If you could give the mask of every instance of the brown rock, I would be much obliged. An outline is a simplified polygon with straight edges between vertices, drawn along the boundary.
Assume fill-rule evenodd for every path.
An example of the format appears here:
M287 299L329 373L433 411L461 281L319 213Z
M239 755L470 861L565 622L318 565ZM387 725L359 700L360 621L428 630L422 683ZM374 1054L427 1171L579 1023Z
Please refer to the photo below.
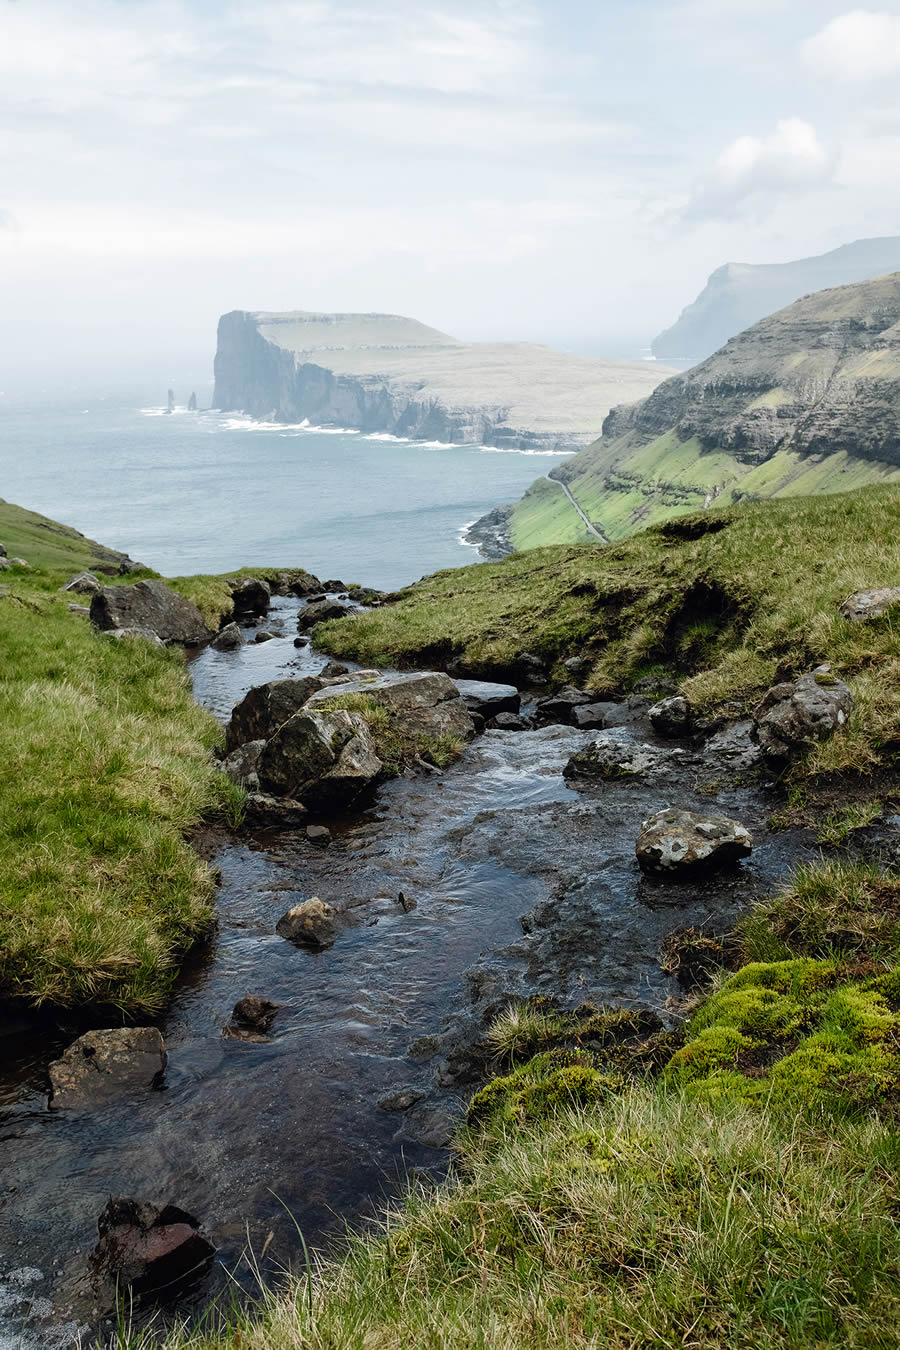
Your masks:
M81 1036L67 1048L62 1057L49 1066L51 1092L49 1104L51 1109L92 1109L134 1093L147 1091L159 1081L167 1061L162 1035L156 1027L139 1027L90 1031Z

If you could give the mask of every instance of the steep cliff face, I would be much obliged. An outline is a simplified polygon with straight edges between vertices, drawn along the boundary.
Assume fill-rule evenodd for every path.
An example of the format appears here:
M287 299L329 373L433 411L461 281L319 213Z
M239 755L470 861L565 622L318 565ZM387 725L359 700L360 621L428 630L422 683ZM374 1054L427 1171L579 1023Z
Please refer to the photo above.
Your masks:
M588 536L553 481L564 482L580 506L608 537L619 537L667 516L753 497L841 491L877 481L900 481L900 274L808 296L746 331L701 365L660 385L646 400L613 410L605 420L602 438L534 485L508 516L508 543L518 548Z
M598 433L604 417L614 402L650 392L668 372L659 366L577 357L526 344L467 344L399 315L329 315L298 312L279 314L234 311L219 321L214 402L218 408L240 410L257 418L338 426L417 439L488 445L507 448L569 450L588 445Z
M900 236L855 241L823 255L780 264L755 265L728 263L714 271L697 299L685 308L677 322L654 340L651 350L660 359L701 359L718 350L726 341L766 316L813 292L875 278L900 270Z

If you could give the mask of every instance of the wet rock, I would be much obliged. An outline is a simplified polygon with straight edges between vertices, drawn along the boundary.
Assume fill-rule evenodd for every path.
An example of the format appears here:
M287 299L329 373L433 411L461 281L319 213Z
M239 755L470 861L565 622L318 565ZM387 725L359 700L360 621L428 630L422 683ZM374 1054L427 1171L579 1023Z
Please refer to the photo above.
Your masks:
M536 709L538 715L541 720L566 724L571 724L574 710L578 707L587 705L594 701L594 695L588 694L571 686L565 686L555 694L538 702Z
M704 747L704 756L715 761L722 761L734 770L741 771L750 769L760 761L762 753L754 735L754 724L750 721L742 721L718 732L707 741Z
M576 727L583 730L600 730L612 725L616 725L615 719L620 709L626 711L624 705L603 701L583 704L572 709L571 724Z
M350 674L349 669L345 664L336 661L329 661L319 673L321 678L324 680L344 677Z
M322 680L315 675L301 678L271 681L252 688L234 708L226 733L226 751L230 752L246 742L269 738L292 716L303 707L311 696L323 687Z
M588 779L601 780L643 776L649 773L657 773L683 756L683 752L667 750L637 742L622 728L602 731L592 742L570 757L562 772L567 779Z
M300 611L297 621L298 628L302 630L309 630L319 623L344 617L352 612L350 607L336 600L326 599L310 602Z
M70 1045L59 1060L49 1065L51 1089L49 1105L51 1109L93 1109L134 1093L148 1090L159 1082L167 1061L163 1038L158 1029L153 1027L140 1027L98 1030L87 1032Z
M72 577L61 589L64 592L69 592L94 596L103 589L100 580L91 572L82 572Z
M416 897L408 896L401 890L398 894L398 901L405 914L414 911L417 907Z
M260 758L259 775L263 791L290 796L308 807L321 810L345 808L377 780L384 766L376 754L371 732L363 717L340 709L318 711L310 705L287 720L267 742Z
M278 796L258 791L249 792L244 802L244 822L250 826L294 828L302 825L308 814L306 807L290 797Z
M364 693L376 703L392 711L403 725L413 733L433 737L448 735L469 741L475 736L474 723L452 679L442 672L414 672L405 674L383 675L375 679L345 681L341 684L340 693ZM308 704L309 711L335 694L327 688L313 695Z
M322 582L322 589L331 594L347 591L347 588L342 580L338 579L329 579Z
M526 730L530 727L528 721L520 715L509 712L500 712L493 717L487 725L491 728L503 731L515 731Z
M880 617L892 607L900 603L900 586L857 592L849 596L840 607L841 616L853 622L860 622Z
M268 1033L281 1006L268 999L253 995L248 995L239 1000L235 1005L232 1014L233 1021L240 1027L244 1027L261 1034Z
M160 579L141 580L134 585L103 587L91 600L91 622L100 630L148 629L166 644L200 645L213 636L198 608L194 604L165 585Z
M229 586L231 590L234 616L238 619L263 616L268 613L271 597L271 589L268 583L257 578L251 577L229 582Z
M423 1104L412 1109L403 1124L403 1136L412 1138L426 1147L442 1149L449 1145L456 1129L457 1121L447 1110Z
M239 746L221 762L221 771L234 783L251 791L259 789L259 761L266 742L260 739Z
M305 647L310 645L310 639L305 636L296 636L293 641L293 645L297 648Z
M365 587L352 587L347 590L348 598L357 604L368 607L379 603L384 599L385 593L377 589Z
M692 729L693 713L687 699L680 695L674 695L663 699L650 707L648 711L649 719L654 729L660 736L676 738L688 735Z
M377 1104L380 1109L389 1112L405 1112L422 1100L424 1093L413 1087L403 1087L383 1096L378 1100Z
M211 645L216 651L232 651L244 646L244 639L237 622L230 622L214 638Z
M832 674L829 664L825 664L803 676L794 684L785 683L772 687L764 696L755 714L758 741L766 758L775 761L782 761L810 746L829 737L846 725L854 704L849 688Z
M158 1206L124 1198L111 1198L98 1220L99 1240L90 1257L89 1264L93 1288L105 1307L111 1307L127 1290L138 1300L173 1302L201 1280L209 1270L216 1250L202 1232L198 1221L189 1213L174 1205Z
M636 845L636 855L641 868L647 872L679 876L690 876L729 866L750 855L752 848L752 836L740 822L721 816L699 814L675 808L668 808L660 811L643 823Z
M309 825L306 830L306 836L312 842L321 845L326 845L330 843L332 839L332 835L329 828L321 825Z
M458 679L453 681L469 713L476 713L486 720L505 712L515 714L519 712L521 702L519 692L515 686L506 684L499 684L482 681Z
M261 630L255 634L254 642L259 644L273 640L276 636L276 634L267 630Z
M300 569L282 579L280 587L281 593L288 593L300 598L304 598L322 591L322 584L318 578L302 569Z
M324 903L316 896L287 911L276 923L276 932L282 937L296 944L318 950L323 950L333 945L338 931L336 912L332 907Z

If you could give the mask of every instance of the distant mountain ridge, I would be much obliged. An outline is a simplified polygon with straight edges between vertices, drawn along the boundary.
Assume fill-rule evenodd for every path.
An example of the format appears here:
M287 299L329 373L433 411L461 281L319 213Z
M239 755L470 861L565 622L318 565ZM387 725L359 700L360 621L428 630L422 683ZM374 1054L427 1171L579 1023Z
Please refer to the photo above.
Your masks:
M653 354L660 359L700 360L715 352L730 339L762 319L808 294L825 289L871 279L900 270L900 236L858 240L821 255L779 264L752 264L728 263L715 270L697 299L685 308L676 323L658 336L652 343Z
M283 313L234 311L220 318L215 366L214 406L270 420L342 427L410 438L519 449L570 450L587 446L599 433L604 416L615 403L647 395L669 371L652 363L612 361L576 356L525 343L465 343L404 316L376 314L331 314L297 311Z
M828 493L884 481L900 482L900 273L810 295L751 327L703 363L661 384L646 400L614 409L605 420L602 438L535 483L522 500L487 517L475 527L474 541L489 538L492 557L507 549L588 539L590 533L560 483L603 536L614 540L661 519L744 498Z

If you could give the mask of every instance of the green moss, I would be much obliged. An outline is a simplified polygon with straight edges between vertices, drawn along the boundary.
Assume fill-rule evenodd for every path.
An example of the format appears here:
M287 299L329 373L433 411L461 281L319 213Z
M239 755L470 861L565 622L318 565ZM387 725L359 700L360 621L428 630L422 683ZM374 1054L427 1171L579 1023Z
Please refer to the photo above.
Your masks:
M591 1065L591 1057L573 1050L557 1049L539 1054L509 1074L493 1079L473 1097L468 1108L467 1119L469 1124L534 1121L548 1118L569 1106L596 1103L622 1088L623 1080L616 1074L601 1071Z

